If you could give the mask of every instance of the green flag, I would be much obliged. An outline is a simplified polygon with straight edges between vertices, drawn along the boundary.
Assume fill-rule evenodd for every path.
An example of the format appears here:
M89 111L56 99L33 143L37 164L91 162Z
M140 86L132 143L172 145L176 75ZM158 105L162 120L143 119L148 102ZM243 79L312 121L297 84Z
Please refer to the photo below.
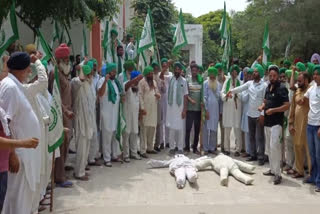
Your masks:
M148 9L148 11L144 25L144 26L139 43L138 49L138 53L140 53L149 48L155 44L155 39L153 25L151 13L150 9Z
M262 44L263 51L263 55L262 62L263 66L267 67L267 64L270 60L270 52L269 35L269 29L268 22L266 22L264 33L263 40L263 46Z
M51 50L53 50L53 46L56 41L59 42L60 36L60 30L58 22L54 20L53 27L52 39L50 45Z
M50 120L48 136L49 140L48 141L49 145L48 146L48 150L50 153L54 151L56 149L63 143L64 139L63 115L62 112L61 104L60 87L58 72L57 66L56 68L55 66L54 77L52 96L50 101L51 109Z
M2 55L9 46L17 40L19 39L19 36L17 24L15 12L15 1L13 0L11 5L10 10L6 19L2 20L2 22L0 26L0 56Z
M87 44L86 33L85 27L83 27L83 37L82 52L81 50L82 54L82 57L84 57L88 56Z
M53 56L52 51L49 45L48 45L41 32L39 29L36 29L36 34L37 34L35 42L38 51L39 50L43 55L43 56L41 60L46 60L46 61L50 60Z
M227 24L228 26L227 19L226 8L226 4L224 1L224 8L223 15L220 25L219 30L221 38L221 46L223 46L227 40L228 38L228 29Z
M231 25L229 25L229 30L227 32L227 38L225 43L224 41L224 50L222 58L222 64L224 72L225 73L227 73L229 69L230 63L230 58L232 57L232 53L231 32Z
M124 133L126 126L126 122L123 110L123 105L120 101L119 109L118 120L116 134L116 139L119 141L120 145L120 149L122 150L121 138L123 133Z
M289 54L291 45L291 41L292 39L290 35L288 42L287 47L286 45L285 55L285 59L288 59Z
M178 53L179 50L183 47L187 45L188 43L185 32L184 25L184 21L182 11L180 8L179 19L179 21L176 28L173 39L174 42L173 53Z
M102 46L104 50L104 59L107 60L108 43L109 29L109 21L105 21L105 25L104 36L102 43Z

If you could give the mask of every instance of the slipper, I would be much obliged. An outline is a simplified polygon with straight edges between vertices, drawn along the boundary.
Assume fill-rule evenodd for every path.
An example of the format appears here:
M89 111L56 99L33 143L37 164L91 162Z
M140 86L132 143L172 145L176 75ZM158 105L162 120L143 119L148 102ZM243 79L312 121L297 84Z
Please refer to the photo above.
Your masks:
M69 188L73 186L73 183L69 181L65 181L65 182L56 183L57 188L58 187L65 188Z

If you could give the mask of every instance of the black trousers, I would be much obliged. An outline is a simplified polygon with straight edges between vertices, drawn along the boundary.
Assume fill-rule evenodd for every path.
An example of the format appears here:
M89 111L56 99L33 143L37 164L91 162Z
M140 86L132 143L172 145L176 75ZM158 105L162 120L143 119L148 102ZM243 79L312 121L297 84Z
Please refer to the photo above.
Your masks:
M264 130L264 126L261 126L257 118L248 117L248 122L250 141L250 156L256 158L256 157L259 159L264 159L265 147L265 141Z
M185 145L185 149L190 149L190 134L192 127L193 124L194 126L194 141L192 146L194 150L196 150L198 146L199 136L201 120L201 111L187 111L186 120L186 128Z

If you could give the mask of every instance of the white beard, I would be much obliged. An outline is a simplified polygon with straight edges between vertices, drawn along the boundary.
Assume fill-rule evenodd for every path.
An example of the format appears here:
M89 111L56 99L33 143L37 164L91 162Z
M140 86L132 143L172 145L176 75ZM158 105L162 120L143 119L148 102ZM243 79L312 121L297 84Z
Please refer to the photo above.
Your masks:
M209 79L209 88L213 90L214 91L216 91L217 87L217 80L211 81L213 80Z
M70 64L65 64L64 62L60 62L62 63L59 63L58 68L59 66L59 70L64 71L62 72L66 75L69 75L70 71Z

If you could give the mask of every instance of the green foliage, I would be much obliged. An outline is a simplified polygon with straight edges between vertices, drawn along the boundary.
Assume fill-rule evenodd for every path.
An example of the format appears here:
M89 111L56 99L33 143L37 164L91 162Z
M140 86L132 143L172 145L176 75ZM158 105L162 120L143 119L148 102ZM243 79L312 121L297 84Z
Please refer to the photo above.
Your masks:
M134 0L132 4L136 14L130 27L127 32L133 33L136 38L140 38L148 8L150 8L153 20L155 30L156 38L159 49L160 57L170 57L173 44L172 38L173 38L172 28L172 24L174 24L174 20L175 14L174 6L171 0Z

